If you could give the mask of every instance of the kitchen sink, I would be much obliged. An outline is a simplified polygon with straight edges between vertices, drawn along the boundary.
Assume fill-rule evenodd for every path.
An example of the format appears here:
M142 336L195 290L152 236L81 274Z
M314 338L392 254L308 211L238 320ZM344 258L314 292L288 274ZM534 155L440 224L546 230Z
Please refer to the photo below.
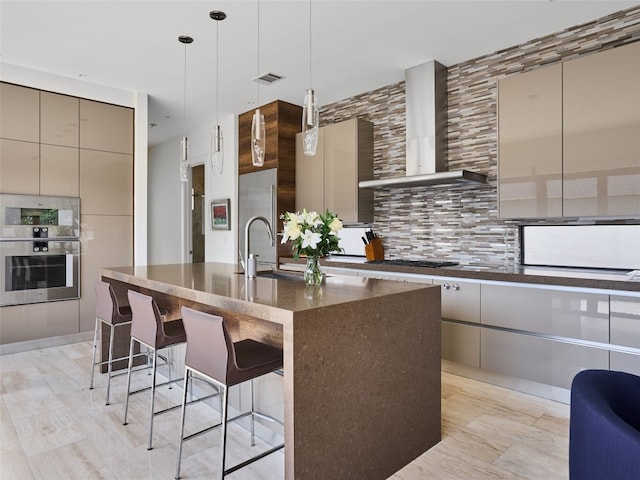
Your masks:
M265 270L256 272L256 277L275 279L279 280L298 281L303 281L303 276L302 272L287 271L281 270ZM244 275L244 272L236 272L239 274Z

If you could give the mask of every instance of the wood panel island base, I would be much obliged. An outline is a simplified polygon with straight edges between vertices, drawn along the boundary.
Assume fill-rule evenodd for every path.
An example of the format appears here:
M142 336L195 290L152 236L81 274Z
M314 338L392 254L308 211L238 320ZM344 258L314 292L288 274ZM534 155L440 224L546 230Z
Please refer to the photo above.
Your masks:
M104 268L101 277L113 285L118 295L126 298L126 288L152 293L176 317L182 304L221 315L229 322L233 339L251 338L282 346L284 353L285 475L287 480L330 479L385 479L441 440L440 288L421 284L342 276L329 276L321 287L306 287L302 281L260 277L248 280L231 265L211 263Z

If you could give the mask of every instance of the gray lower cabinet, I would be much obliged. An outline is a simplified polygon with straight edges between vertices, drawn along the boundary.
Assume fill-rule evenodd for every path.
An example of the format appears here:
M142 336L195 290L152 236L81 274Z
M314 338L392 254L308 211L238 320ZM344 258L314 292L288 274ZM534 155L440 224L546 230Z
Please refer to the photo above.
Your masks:
M610 366L611 370L615 370L624 371L640 375L640 298L618 296L612 295L610 298L611 343L618 346L627 347L638 349L638 354L611 351Z
M463 365L480 368L480 327L471 325L456 323L449 320L455 320L467 322L480 323L480 283L460 281L456 279L435 279L433 285L441 285L442 345L442 358Z
M608 350L575 345L533 336L510 332L487 329L483 329L481 335L481 356L480 365L482 369L521 379L566 389L570 389L572 379L580 371L584 369L609 369L609 354Z
M609 344L609 296L602 294L563 291L537 288L483 284L481 299L481 317L483 326L492 326L500 329L483 328L481 335L481 368L513 377L568 389L575 374L584 369L609 369L609 353L608 349L579 345L580 340Z
M459 324L447 321L443 319L441 325L441 353L442 359L454 362L471 367L480 368L480 337L481 339L480 327Z
M604 294L562 291L537 288L486 284L482 284L481 316L483 325L492 325L527 332L605 343L609 343L609 296Z

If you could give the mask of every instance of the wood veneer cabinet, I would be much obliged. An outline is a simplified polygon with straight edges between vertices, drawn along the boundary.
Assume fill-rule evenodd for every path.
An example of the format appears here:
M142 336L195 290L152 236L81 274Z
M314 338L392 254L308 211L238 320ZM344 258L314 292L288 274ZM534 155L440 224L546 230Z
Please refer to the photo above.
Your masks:
M257 167L252 164L251 147L251 128L252 120L255 109L239 115L238 122L238 142L239 174L250 173L255 171L278 168L292 176L290 182L293 187L295 180L295 135L301 131L301 123L302 107L279 100L270 103L260 107L265 119L266 141L266 149L264 166Z
M239 137L238 141L239 169L239 175L275 169L275 224L271 227L277 232L280 217L284 212L295 211L295 183L296 179L295 166L295 136L301 129L301 123L302 107L285 102L277 100L259 108L265 116L266 130L266 152L264 166L258 167L252 165L250 144L252 119L255 109L241 114L238 120ZM290 246L276 242L276 258L290 255ZM238 199L240 212L244 208L243 204L251 203L251 199L243 198L241 194ZM244 224L239 225L240 244L244 246ZM256 224L255 228L262 228ZM266 216L271 219L271 214Z
M500 81L498 86L499 168L499 214L501 218L521 218L562 217L562 64L557 64L529 72L508 77Z
M296 210L304 209L322 212L328 209L335 213L346 223L369 223L373 221L373 191L368 189L360 189L358 185L359 181L373 179L373 123L360 118L355 118L329 125L320 128L318 146L315 156L304 156L302 148L302 134L296 135Z
M564 172L563 181L564 203L564 216L637 216L640 212L640 41L632 44L567 61L563 65L563 156Z

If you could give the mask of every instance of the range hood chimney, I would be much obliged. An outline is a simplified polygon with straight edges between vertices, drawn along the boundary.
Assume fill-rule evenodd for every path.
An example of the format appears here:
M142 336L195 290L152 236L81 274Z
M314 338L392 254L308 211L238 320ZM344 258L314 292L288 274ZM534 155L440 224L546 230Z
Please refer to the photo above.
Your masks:
M378 189L412 187L441 184L470 183L486 183L486 176L469 170L447 171L447 67L433 60L405 70L406 108L406 176L358 182L360 188Z

